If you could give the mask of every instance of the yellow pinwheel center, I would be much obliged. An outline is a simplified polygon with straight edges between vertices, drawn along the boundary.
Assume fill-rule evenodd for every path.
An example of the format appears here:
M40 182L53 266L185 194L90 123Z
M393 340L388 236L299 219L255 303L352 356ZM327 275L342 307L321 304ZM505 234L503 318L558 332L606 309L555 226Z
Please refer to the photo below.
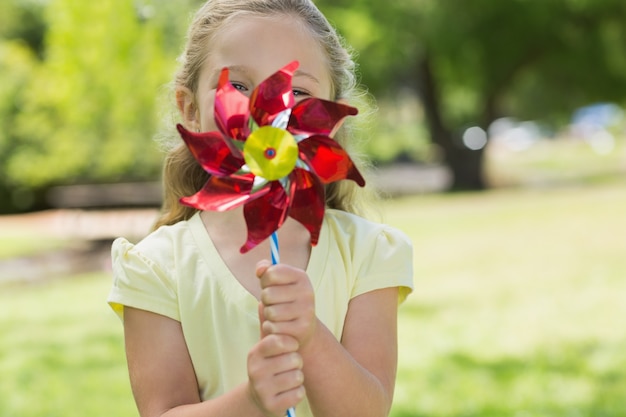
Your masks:
M276 154L276 150L273 148L267 148L264 153L264 155L267 159L271 159L275 158Z
M245 142L243 151L245 161L252 173L271 181L277 180L286 176L292 171L296 164L298 156L298 147L295 138L288 132L282 129L270 126L263 126L251 133Z

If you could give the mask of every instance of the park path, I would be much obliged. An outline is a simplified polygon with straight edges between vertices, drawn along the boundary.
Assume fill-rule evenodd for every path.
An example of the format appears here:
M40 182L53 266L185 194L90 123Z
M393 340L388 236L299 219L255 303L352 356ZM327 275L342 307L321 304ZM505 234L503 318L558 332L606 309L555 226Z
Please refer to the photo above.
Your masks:
M0 284L19 282L34 282L86 272L110 270L110 244L115 237L123 236L132 241L137 241L148 234L158 214L157 209L99 210L50 210L18 215L0 216L0 239L8 243L14 240L17 244L22 239L35 237L43 240L68 242L60 245L49 244L54 248L26 256L20 256L0 260Z
M0 237L23 236L33 236L40 235L43 239L48 238L75 240L96 240L105 239L117 236L128 235L133 237L145 235L151 229L159 210L153 209L97 210L77 210L64 209L62 210L51 210L15 215L0 216Z

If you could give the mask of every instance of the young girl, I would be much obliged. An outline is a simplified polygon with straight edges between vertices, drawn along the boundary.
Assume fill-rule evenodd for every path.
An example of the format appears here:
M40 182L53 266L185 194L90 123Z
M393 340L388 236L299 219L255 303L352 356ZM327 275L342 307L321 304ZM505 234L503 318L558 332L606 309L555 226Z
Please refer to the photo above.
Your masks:
M327 207L318 244L312 247L308 230L290 217L278 231L282 263L272 266L268 260L270 250L268 241L241 255L239 249L248 232L240 208L224 212L197 211L181 205L178 200L199 190L208 178L182 142L167 157L164 170L165 199L163 214L155 231L136 246L121 238L112 244L114 283L108 301L123 320L131 386L142 417L171 416L283 416L288 408L297 405L297 416L388 416L392 402L397 364L397 306L412 289L412 248L405 235L394 229L356 216L361 197L348 180L329 185L327 191ZM232 86L248 95L261 81L295 59L301 63L293 78L293 91L297 101L309 97L348 101L355 85L354 64L331 26L310 0L209 0L195 15L175 83L176 101L187 131L216 131L213 113L215 93L220 70L228 67ZM344 146L347 139L344 125L334 136Z

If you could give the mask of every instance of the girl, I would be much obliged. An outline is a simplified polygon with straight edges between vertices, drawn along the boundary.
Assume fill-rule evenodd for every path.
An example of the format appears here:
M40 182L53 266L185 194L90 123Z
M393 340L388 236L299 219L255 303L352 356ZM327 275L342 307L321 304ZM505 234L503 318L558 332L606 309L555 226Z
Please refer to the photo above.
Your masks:
M195 194L208 178L184 145L179 144L167 156L164 171L165 199L163 213L155 231L136 246L121 238L112 247L114 282L108 301L123 320L131 386L142 417L171 416L282 416L288 408L297 405L297 416L388 416L392 401L397 363L397 307L412 288L412 250L409 240L399 231L356 216L360 197L347 181L331 184L327 191L327 208L318 244L312 248L308 231L290 217L278 231L283 263L270 266L268 241L243 254L238 251L247 233L242 211L198 212L179 204L180 197ZM287 63L297 60L301 63L292 80L295 99L310 97L347 101L355 85L354 64L331 26L310 0L208 0L197 13L191 25L175 84L176 100L184 126L191 131L217 131L213 115L215 91L221 69L229 68L231 84L245 94ZM334 138L345 145L346 134L343 126Z

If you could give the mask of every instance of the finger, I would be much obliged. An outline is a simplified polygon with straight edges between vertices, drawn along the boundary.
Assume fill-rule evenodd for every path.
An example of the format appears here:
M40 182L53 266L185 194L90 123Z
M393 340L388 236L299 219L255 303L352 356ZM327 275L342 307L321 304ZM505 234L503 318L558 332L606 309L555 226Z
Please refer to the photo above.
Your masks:
M294 302L298 295L297 287L293 285L274 285L262 289L260 295L260 300L264 306L268 306L276 304L289 303Z
M316 327L315 321L312 321L301 319L289 321L275 322L267 320L263 324L263 331L272 335L287 335L295 338L298 342L298 346L301 347L306 344L314 332Z
M280 413L289 408L294 407L305 398L306 394L305 390L304 385L301 384L296 387L292 389L282 392L276 396L275 400L276 402L276 406L274 409Z
M263 331L263 323L265 322L264 305L261 301L258 304L258 312L260 327L260 339L264 338L267 334Z
M268 358L295 352L299 349L299 345L296 338L285 334L267 334L259 343L259 352L263 357Z
M289 352L267 358L261 358L254 356L250 356L248 364L248 374L255 380L260 381L275 377L282 374L297 370L301 370L303 365L302 357L296 352Z
M293 301L297 298L306 301L314 300L314 294L312 286L306 274L302 271L295 270L294 274L290 274L285 278L276 279L272 278L265 279L270 274L274 275L274 267L272 267L269 272L264 275L261 282L261 290L260 299L267 305Z
M262 325L263 331L269 335L289 335L295 338L306 332L300 320L296 320L279 322L275 322L266 320Z
M304 306L300 303L290 302L280 303L264 304L262 312L264 319L263 321L279 322L296 320L297 319L307 312L303 311Z
M277 374L274 378L274 387L279 396L280 395L286 393L289 391L294 390L300 387L304 382L304 375L301 369L293 369Z
M271 384L263 382L258 384L254 384L253 388L256 393L256 397L260 399L262 404L262 409L272 415L284 415L285 410L296 405L305 397L306 393L302 382L297 381L303 381L303 374L299 371L294 371L293 373L285 374L273 378Z
M265 274L266 270L273 264L268 260L266 259L263 259L256 264L255 272L257 277L261 278L263 274Z
M265 288L276 285L285 285L297 283L298 281L309 278L303 270L283 264L270 265L264 268L265 264L261 264L257 271L263 273L257 274L261 281L261 287Z

